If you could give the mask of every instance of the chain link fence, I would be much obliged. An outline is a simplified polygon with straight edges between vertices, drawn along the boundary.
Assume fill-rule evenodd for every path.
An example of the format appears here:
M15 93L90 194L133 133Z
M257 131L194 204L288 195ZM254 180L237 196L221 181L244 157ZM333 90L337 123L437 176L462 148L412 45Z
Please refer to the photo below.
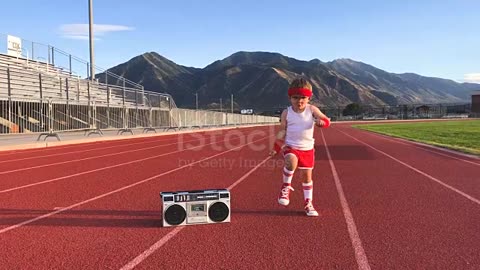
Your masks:
M466 118L477 117L479 116L471 112L471 103L464 103L462 104L410 104L391 106L382 106L378 107L356 104L355 106L333 107L321 107L320 109L327 115L336 121L357 120L380 120L399 119L403 120L410 119L431 119L454 118Z

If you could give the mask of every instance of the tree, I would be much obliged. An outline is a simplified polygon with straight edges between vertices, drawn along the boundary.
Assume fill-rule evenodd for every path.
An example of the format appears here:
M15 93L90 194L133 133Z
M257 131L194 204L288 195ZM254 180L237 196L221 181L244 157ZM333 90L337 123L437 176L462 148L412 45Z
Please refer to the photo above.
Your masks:
M354 103L350 103L352 104L348 104L343 111L343 115L345 116L349 116L353 115L354 116L358 115L362 113L362 106L361 108L360 104Z

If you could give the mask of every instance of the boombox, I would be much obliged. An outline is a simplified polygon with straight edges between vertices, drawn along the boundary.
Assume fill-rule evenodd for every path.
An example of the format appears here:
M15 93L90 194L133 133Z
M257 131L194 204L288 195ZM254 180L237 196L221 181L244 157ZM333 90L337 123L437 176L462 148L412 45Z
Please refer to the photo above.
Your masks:
M191 191L161 192L160 194L163 205L163 226L166 227L181 225L188 225L230 222L230 192L226 189L216 189L214 190L199 190Z

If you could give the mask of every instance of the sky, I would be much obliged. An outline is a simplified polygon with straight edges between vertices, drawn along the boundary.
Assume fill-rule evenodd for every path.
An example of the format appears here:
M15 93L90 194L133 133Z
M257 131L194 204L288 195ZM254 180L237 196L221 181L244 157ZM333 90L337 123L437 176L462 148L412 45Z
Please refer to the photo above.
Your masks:
M95 65L106 69L118 65L146 52L155 52L180 65L201 68L239 51L259 51L276 52L295 59L307 61L317 59L326 62L341 58L348 58L366 63L389 72L398 73L411 72L426 76L450 79L460 82L480 82L480 0L391 0L338 0L334 1L314 0L310 1L262 0L177 0L173 1L157 0L93 0L94 40ZM23 47L28 48L30 43L48 44L80 59L89 60L88 21L88 0L22 0L21 5L13 1L2 2L0 21L0 53L6 53L7 34L23 38ZM45 45L34 45L34 54L38 56L47 50ZM57 62L66 61L67 56L56 55Z

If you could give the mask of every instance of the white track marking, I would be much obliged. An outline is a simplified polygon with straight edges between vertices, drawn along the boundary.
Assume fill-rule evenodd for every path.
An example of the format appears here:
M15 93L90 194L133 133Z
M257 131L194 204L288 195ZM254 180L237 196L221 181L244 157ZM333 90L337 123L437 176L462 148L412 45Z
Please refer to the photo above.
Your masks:
M380 153L401 164L420 174L441 185L452 191L453 191L470 200L475 203L480 204L480 200L477 199L451 186L432 176L406 163L378 149L373 146L358 139L344 132L339 130L340 132L353 139L363 144Z
M76 147L84 147L81 145L87 144L91 145L96 143L107 142L124 141L135 140L138 138L123 139L123 138L118 140L92 141L87 141L83 143L79 143L67 144L58 146L46 147L32 148L20 149L0 150L0 158L6 156L16 155L20 154L42 152L46 150L61 150L68 149ZM43 142L48 146L48 142L47 141ZM137 139L144 138L145 137L141 137Z
M99 158L112 156L129 153L135 152L162 147L165 146L178 144L176 143L171 143L173 144L161 145L155 146L130 150L119 152L108 154L97 156L89 157L85 158L66 161L41 165L23 168L0 172L0 175L6 174L35 169L65 164L82 161L90 160ZM197 141L198 140L192 140L190 141L186 141L182 143Z
M151 177L139 181L134 183L103 194L83 201L46 214L22 222L2 229L0 230L0 234L13 230L36 221L41 220L54 215L71 209L97 200L111 195L119 192L136 186L153 180L163 176L185 168L190 167L196 164L213 158L246 146L247 145L269 138L270 137L266 137L261 139L227 150L203 159L185 165Z
M186 227L184 226L182 227L177 227L159 240L146 250L138 256L121 268L121 270L127 270L132 269L135 267L160 248L164 245L178 233ZM253 168L227 188L230 190L247 178L251 174L268 160L272 157L268 157L259 164Z
M357 264L359 269L366 270L371 269L367 258L356 226L350 209L342 187L340 180L330 153L322 130L321 133L322 137L325 147L326 151L331 168L332 173L334 178L337 191L343 211L344 216L346 221L349 234L355 253Z
M69 152L52 154L48 155L39 156L35 156L31 157L14 159L10 160L0 161L0 165L2 163L6 163L20 161L35 159L42 158L57 156L72 154L89 152L93 151L109 149L119 147L129 147L133 145L145 144L152 143L158 143L163 142L168 140L159 140L157 141L144 142L130 143L126 143L124 144L105 147L101 147L92 149L82 150ZM164 145L159 145L162 146L170 145L171 144L166 144Z
M55 178L42 181L34 183L16 187L3 190L0 190L0 194L22 189L39 185L54 182L65 179L78 176L110 169L127 165L145 161L148 160L153 159L164 156L181 152L213 144L218 143L216 140L215 142L211 143L190 148L175 151L149 157L132 161L117 164L109 166L105 166L100 168L82 172Z

